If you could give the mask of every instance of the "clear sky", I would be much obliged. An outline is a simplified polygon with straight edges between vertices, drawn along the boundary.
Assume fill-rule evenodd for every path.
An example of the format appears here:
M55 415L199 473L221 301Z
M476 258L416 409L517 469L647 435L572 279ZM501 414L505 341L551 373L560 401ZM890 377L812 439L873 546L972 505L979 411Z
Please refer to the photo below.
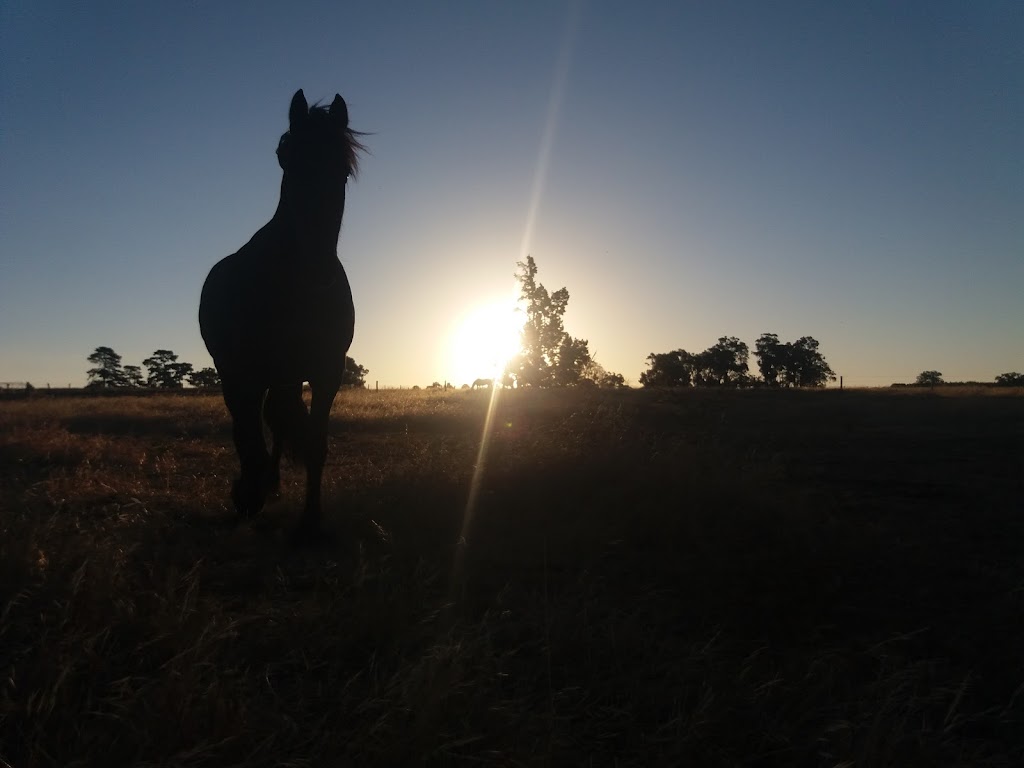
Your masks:
M948 380L987 379L1024 366L1024 3L1010 2L582 2L84 3L8 0L0 12L0 381L82 385L93 348L110 345L131 365L166 347L197 367L210 365L196 322L200 288L212 263L240 247L275 211L281 174L274 155L293 91L301 87L310 101L346 97L353 127L371 133L361 175L350 187L339 252L353 286L358 318L352 355L382 387L454 379L451 346L465 317L514 291L515 262L530 252L548 289L569 287L568 332L587 339L598 362L636 382L649 353L681 348L698 352L728 334L752 343L764 331L788 340L810 334L846 384L883 386L935 368Z

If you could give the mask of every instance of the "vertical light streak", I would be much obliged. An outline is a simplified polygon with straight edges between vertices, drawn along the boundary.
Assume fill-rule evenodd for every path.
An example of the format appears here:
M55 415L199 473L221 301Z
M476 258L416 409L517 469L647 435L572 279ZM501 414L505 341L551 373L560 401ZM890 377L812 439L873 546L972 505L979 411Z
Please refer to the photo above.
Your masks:
M529 250L548 174L551 152L556 134L581 12L581 0L570 0L562 42L554 69L547 107L547 113L538 156L520 251L520 260L524 260ZM484 425L476 460L449 583L449 599L454 600L461 583L468 532L475 514L486 465L494 418L500 391L496 378L495 384L491 389Z
M581 3L577 0L573 0L569 5L567 21L559 56L556 62L547 108L547 115L538 156L520 251L520 260L524 259L529 252L537 217L547 180L551 153L557 129L572 57L579 22Z

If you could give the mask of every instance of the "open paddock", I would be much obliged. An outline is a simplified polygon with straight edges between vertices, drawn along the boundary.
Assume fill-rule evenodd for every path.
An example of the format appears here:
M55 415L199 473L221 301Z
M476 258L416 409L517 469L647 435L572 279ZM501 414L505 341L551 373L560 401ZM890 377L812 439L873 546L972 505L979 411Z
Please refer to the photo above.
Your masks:
M237 467L227 412L216 394L4 399L0 406L0 758L11 766L136 765L188 766L359 765L834 765L1024 765L1024 505L1024 394L1020 389L834 391L500 391L489 421L490 392L342 391L334 406L324 489L326 534L320 546L295 549L287 540L302 505L302 473L286 464L281 495L252 523L236 523L227 498Z

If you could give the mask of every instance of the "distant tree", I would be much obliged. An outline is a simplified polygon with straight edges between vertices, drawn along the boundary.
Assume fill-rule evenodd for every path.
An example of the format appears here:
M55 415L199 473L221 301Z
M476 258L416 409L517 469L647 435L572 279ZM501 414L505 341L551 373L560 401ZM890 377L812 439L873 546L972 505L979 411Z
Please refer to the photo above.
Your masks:
M624 376L619 373L609 372L597 382L598 386L604 388L617 389L629 387L628 386Z
M132 365L125 365L123 369L126 385L130 387L141 387L145 386L145 383L140 366Z
M647 357L649 369L641 373L638 379L643 387L688 387L693 385L695 368L694 355L683 349L679 349L674 351L665 353L652 353Z
M188 378L188 381L191 386L198 388L209 388L221 386L221 380L216 369L211 367L205 367L197 371L192 372Z
M790 385L800 387L822 387L829 381L834 381L837 377L825 360L824 356L818 351L819 342L812 337L806 336L799 339L791 345L790 358L787 371L787 378Z
M125 373L121 366L121 356L110 347L100 346L86 359L91 363L97 366L87 371L88 380L88 386L101 388L120 387L126 385Z
M748 364L749 350L746 344L735 337L720 337L717 343L694 358L694 384L709 386L743 386L748 378Z
M781 343L776 334L763 333L755 343L755 355L758 359L758 366L765 384L771 387L818 387L836 379L836 375L819 351L819 342L811 336L802 337L793 343Z
M553 372L552 380L555 386L572 386L580 383L584 369L591 359L587 340L572 338L566 333L559 348Z
M581 383L590 383L603 388L623 388L627 386L624 378L621 374L609 372L598 362L591 360L584 368L581 374Z
M341 386L361 388L365 387L365 378L370 372L368 369L358 364L352 357L346 356L346 363Z
M177 362L178 356L170 350L159 349L155 351L151 357L143 360L143 364L148 370L148 385L153 387L168 388L182 388L184 379L193 371L191 363Z
M1024 387L1024 374L1016 372L1009 372L997 375L995 378L997 385L1001 386Z
M916 378L915 383L918 386L933 386L943 384L942 373L934 370L922 371Z
M177 388L181 388L184 382L191 374L193 370L192 364L185 362L173 362L170 367L171 375L175 383L171 385Z
M644 386L725 386L736 387L749 385L748 363L749 351L747 345L736 337L720 337L715 345L700 353L694 354L681 349L666 353L653 353L648 356L649 370L641 374L640 383Z
M763 380L767 386L773 387L781 385L780 376L784 371L787 357L785 345L780 342L777 335L772 333L764 333L755 341L755 355L758 359L758 366Z
M537 268L533 257L528 255L525 262L517 262L518 271L515 276L520 284L520 298L525 304L526 319L522 331L521 352L510 362L508 370L515 378L518 386L550 387L577 384L590 357L587 340L571 338L564 328L563 319L569 300L569 294L565 286L551 294L537 279Z

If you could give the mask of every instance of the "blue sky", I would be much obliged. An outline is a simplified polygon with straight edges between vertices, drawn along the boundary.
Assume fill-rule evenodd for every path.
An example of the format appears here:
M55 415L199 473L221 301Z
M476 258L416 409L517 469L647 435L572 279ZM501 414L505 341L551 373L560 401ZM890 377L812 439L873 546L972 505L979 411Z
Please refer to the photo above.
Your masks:
M244 244L276 208L280 176L274 153L292 93L301 86L311 101L345 96L354 127L371 133L360 179L350 186L339 251L353 284L358 320L352 354L383 387L454 379L451 346L463 317L514 290L515 262L531 252L547 288L569 287L568 331L587 340L598 361L635 383L650 352L704 349L724 334L752 342L764 331L788 340L810 334L847 384L881 386L936 368L948 379L991 380L997 373L1024 369L1024 5L1018 2L716 3L519 2L371 3L61 3L11 1L0 8L0 381L82 385L92 349L110 345L131 365L166 347L198 367L209 365L196 320L199 292L210 265Z

